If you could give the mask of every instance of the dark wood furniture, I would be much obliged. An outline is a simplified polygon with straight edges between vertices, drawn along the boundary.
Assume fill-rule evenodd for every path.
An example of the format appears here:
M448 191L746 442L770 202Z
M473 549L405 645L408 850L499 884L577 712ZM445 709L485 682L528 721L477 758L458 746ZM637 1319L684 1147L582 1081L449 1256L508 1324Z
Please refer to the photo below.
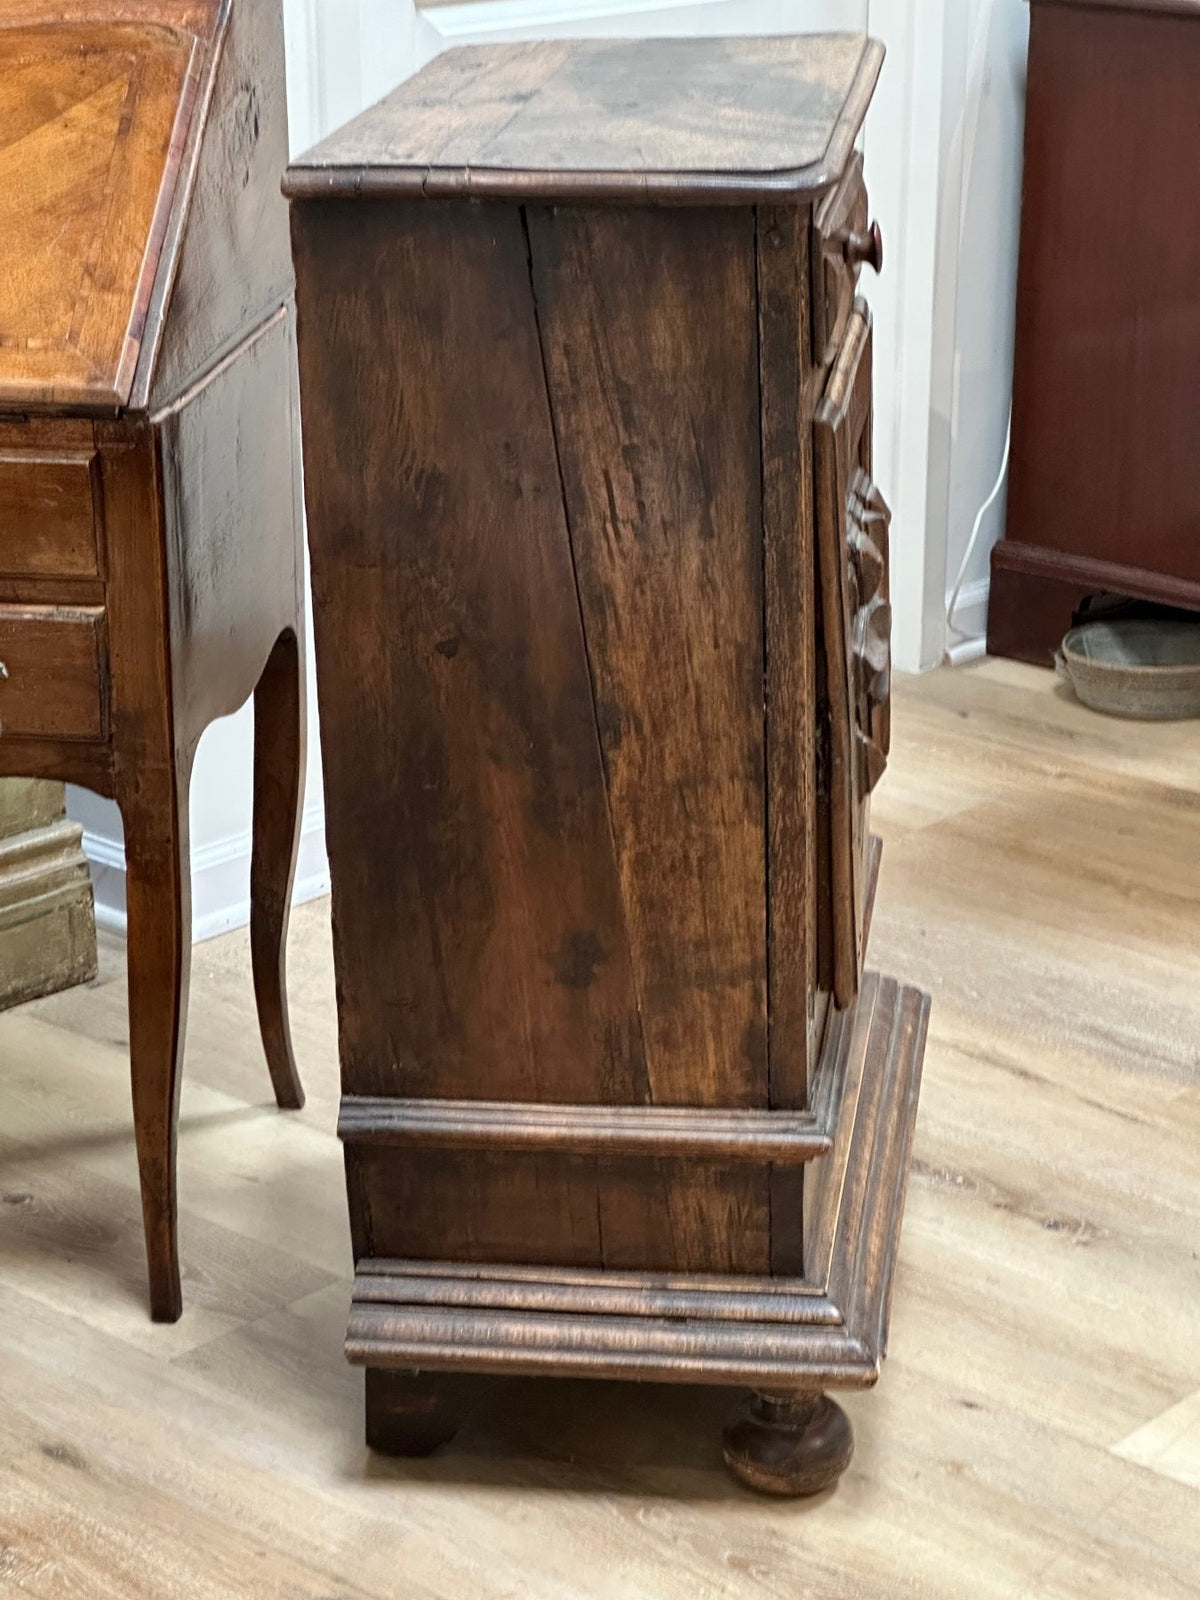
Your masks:
M1095 597L1112 595L1200 610L1200 95L1200 0L1032 0L1013 406L1012 453L1006 536L994 549L988 629L989 651L1047 665L1076 613Z
M887 510L870 477L871 327L855 288L861 261L881 255L853 145L883 54L863 37L540 44L452 51L289 170L344 1089L342 1116L356 1271L347 1353L367 1368L367 1438L382 1449L425 1451L449 1436L462 1373L546 1373L752 1385L760 1394L728 1434L727 1459L745 1480L778 1492L807 1492L836 1477L850 1456L850 1426L822 1389L871 1384L879 1372L925 1026L925 998L861 970L877 857L865 821L888 741Z
M187 791L194 753L205 726L256 695L252 950L260 1020L278 1103L302 1103L286 1022L284 951L304 763L303 608L291 266L279 179L287 157L281 17L275 4L238 0L0 0L0 773L77 782L119 801L126 831L131 1069L153 1316L171 1321L182 1309L176 1236L175 1138L191 937Z

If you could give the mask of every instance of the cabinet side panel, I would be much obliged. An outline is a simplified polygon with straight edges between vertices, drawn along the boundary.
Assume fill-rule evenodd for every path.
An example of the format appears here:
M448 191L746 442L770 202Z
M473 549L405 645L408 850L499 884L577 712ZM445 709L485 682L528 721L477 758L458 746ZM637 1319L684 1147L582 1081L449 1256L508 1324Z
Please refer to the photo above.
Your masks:
M657 1104L767 1105L763 642L758 361L753 210L529 208L532 262L575 564L598 710L619 870L644 1026L651 1095Z
M356 1262L368 1254L373 1257L601 1268L604 1264L597 1200L596 1162L590 1157L570 1157L549 1153L532 1157L483 1151L346 1149L349 1191L367 1225L355 1239Z
M346 1151L352 1192L358 1194L369 1223L369 1254L380 1257L637 1270L766 1274L770 1269L766 1211L761 1202L762 1175L749 1165L694 1160L592 1159L554 1153L405 1150L359 1148ZM604 1200L602 1211L596 1205L597 1180ZM664 1192L673 1198L670 1206L660 1203Z
M606 811L601 763L518 207L419 202L303 205L296 214L303 417L344 1088L357 1095L424 1096L634 1104L646 1098L643 1054Z

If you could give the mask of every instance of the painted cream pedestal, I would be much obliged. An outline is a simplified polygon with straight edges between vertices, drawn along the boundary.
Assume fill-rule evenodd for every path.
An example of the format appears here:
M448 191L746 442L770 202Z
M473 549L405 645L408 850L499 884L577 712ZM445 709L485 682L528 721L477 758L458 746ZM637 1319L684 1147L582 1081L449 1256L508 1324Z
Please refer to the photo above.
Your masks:
M62 784L11 779L0 782L0 1007L6 1007L91 980L97 972L96 943L91 882L81 846L82 828L66 819Z

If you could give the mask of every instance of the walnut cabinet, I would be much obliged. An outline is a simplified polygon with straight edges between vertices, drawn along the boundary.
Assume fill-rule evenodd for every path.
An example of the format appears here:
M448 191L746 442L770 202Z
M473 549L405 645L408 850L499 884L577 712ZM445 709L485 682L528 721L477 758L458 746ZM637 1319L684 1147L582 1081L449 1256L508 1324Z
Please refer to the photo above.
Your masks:
M803 1493L835 1478L850 1457L850 1426L824 1390L873 1383L881 1360L925 1028L925 998L863 968L878 859L867 816L889 741L888 508L871 475L872 331L860 271L882 263L855 145L883 52L862 36L534 44L453 50L289 170L344 1096L341 1117L356 1268L347 1352L367 1369L367 1438L384 1449L425 1451L452 1434L454 1373L578 1375L745 1385L756 1392L725 1439L733 1469L762 1489Z

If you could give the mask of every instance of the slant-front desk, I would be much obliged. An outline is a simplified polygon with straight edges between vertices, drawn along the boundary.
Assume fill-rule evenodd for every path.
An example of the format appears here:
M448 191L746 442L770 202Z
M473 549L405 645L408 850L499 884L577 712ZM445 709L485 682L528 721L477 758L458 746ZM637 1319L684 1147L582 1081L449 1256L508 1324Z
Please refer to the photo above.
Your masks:
M888 510L871 477L871 323L856 280L882 257L854 144L883 56L871 40L841 37L546 43L452 51L289 170L339 1002L346 1160L356 1271L347 1352L367 1369L367 1437L380 1448L420 1453L454 1432L447 1375L459 1371L709 1382L757 1390L725 1437L727 1459L747 1482L785 1494L819 1489L848 1463L850 1426L824 1389L871 1384L879 1374L925 1031L925 998L862 969L879 851L867 831L868 797L885 766L889 734Z
M282 24L279 0L0 0L0 776L46 777L82 785L117 800L124 816L132 1083L153 1315L173 1320L183 1305L176 1237L175 1141L191 947L188 787L196 747L208 723L257 697L251 942L259 1013L277 1099L286 1106L302 1103L287 1026L284 953L303 772L303 609L298 427L286 209L277 187L288 156Z

